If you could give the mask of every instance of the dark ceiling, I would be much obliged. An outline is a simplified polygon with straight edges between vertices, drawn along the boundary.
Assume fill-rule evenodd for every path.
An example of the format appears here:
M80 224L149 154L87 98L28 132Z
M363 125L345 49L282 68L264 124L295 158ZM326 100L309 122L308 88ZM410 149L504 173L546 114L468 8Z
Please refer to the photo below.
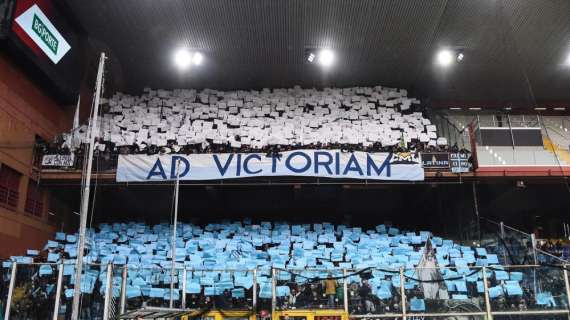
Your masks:
M66 0L87 32L93 45L108 52L111 58L108 78L116 89L136 93L146 86L157 88L253 89L267 87L291 87L298 84L304 87L382 85L404 88L434 104L482 104L531 106L537 103L570 102L570 66L563 65L570 52L570 1L566 0L396 0L168 0L106 0L100 1ZM171 59L173 50L182 45L201 51L205 56L204 64L182 74L173 67ZM305 48L331 47L336 52L337 62L332 70L325 72L317 66L306 64L304 60ZM444 47L464 49L466 59L446 70L433 64L437 50Z

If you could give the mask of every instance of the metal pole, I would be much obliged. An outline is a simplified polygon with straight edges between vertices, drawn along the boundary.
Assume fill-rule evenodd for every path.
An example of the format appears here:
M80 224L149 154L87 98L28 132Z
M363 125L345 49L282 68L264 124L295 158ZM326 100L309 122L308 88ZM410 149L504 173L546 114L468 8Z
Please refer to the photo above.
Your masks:
M120 306L120 314L123 314L125 311L126 301L127 281L127 276L128 266L125 264L122 271L122 280L121 287Z
M182 277L182 289L181 304L181 308L184 309L186 308L186 290L187 282L186 284L187 278L187 271L186 266L183 270ZM179 281L179 285L180 287L180 283Z
M110 264L107 264L107 269L106 284L104 301L103 320L109 320L109 313L111 298L113 294L112 279L112 264L108 263Z
M405 290L404 281L404 268L402 267L400 267L400 285L401 295L402 303L401 301L402 311L402 319L405 320L407 319L406 300Z
M537 258L537 253L536 238L534 233L531 233L531 241L533 256L533 260L535 265L539 264L538 263Z
M173 299L174 291L174 282L176 259L176 253L177 231L178 204L179 194L179 169L180 163L179 159L176 159L176 180L175 187L174 220L173 224L172 247L171 251L172 257L171 273L170 290L170 296L169 307L173 309L174 303Z
M79 308L81 292L81 283L83 260L85 244L85 238L87 219L89 204L90 187L94 147L94 141L97 130L97 124L101 91L102 87L105 60L106 58L105 53L101 53L97 76L95 97L94 98L93 113L90 122L89 145L88 149L87 168L85 174L85 184L83 190L81 202L79 240L77 253L74 292L72 307L72 319L79 319Z
M475 128L479 133L479 141L482 146L486 145L482 138L481 128L480 119L479 115L477 114L476 118L477 124L477 128ZM471 146L474 147L476 146ZM475 135L475 132L474 133Z
M348 301L348 284L347 273L346 269L343 269L343 298L344 310L348 315L348 308L349 310Z
M533 259L534 265L538 265L537 252L536 245L536 241L535 234L533 233L530 234L531 240L532 249ZM536 267L534 267L533 270L533 279L534 291L535 293L538 292L537 289L536 268Z
M253 286L252 295L253 293L252 302L252 306L254 314L256 313L257 307L257 269L253 269Z
M272 315L275 314L276 308L276 271L273 267L272 269Z
M503 256L504 262L505 264L509 264L507 260L507 252L505 234L504 224L501 220L500 225L500 237L502 241L503 249Z
M53 313L52 320L57 320L58 318L59 309L61 297L61 289L62 285L63 275L64 264L63 263L59 265L58 277L57 282L55 296L55 301Z
M17 266L17 262L13 261L12 266L10 281L7 299L6 302L6 307L4 316L4 320L9 320L12 296L15 283L16 274Z
M481 241L481 233L480 218L479 211L477 194L476 183L474 182L472 182L472 192L473 196L474 208L476 216L477 222L477 235L479 243L480 245Z
M565 287L566 291L567 305L570 306L570 286L568 278L568 271L567 269L568 265L565 265L563 266L564 270L564 275ZM568 319L570 320L570 312L568 315Z
M512 144L512 148L515 149L515 143L512 127L510 119L510 117L507 113L507 117L509 128L509 130L511 137Z
M486 267L482 267L482 274L483 278L484 292L485 304L487 316L487 320L491 320L493 319L491 311L491 307L488 293L488 288L486 272Z

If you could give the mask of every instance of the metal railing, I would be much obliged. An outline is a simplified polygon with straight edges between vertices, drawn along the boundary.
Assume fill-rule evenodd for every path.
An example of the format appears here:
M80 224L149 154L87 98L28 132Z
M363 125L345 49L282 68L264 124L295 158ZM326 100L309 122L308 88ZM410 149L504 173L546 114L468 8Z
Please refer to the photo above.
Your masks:
M480 127L484 127L501 128L499 127L524 128L533 128L540 127L540 119L539 115L529 115L491 114L481 114L477 116L477 121Z
M431 111L429 117L436 126L438 136L447 138L449 147L456 145L460 148L464 148L468 150L472 150L469 141L468 123L460 125L456 123L449 119L449 115L441 112L437 112Z
M94 319L118 319L120 314L147 306L166 307L170 304L169 281L175 281L174 309L239 310L255 313L259 310L280 311L310 309L335 309L346 312L353 318L407 318L447 316L470 316L491 319L495 316L514 315L556 315L569 316L570 301L567 265L484 266L400 268L394 269L378 266L357 270L336 268L332 269L293 270L280 268L244 270L202 270L178 267L176 278L169 280L170 268L145 269L127 265L102 265L90 264L85 267L86 274L93 273L93 278L82 285L81 318ZM55 319L70 312L72 264L35 263L25 264L13 262L9 268L2 268L2 305L4 309L4 319ZM131 284L144 272L148 272L155 284L150 286ZM312 288L321 285L325 290L317 295ZM215 272L217 281L203 280ZM426 259L436 259L428 254Z
M528 233L506 224L481 217L480 220L481 240L481 245L499 254L501 264L512 264L516 265L533 264L565 265L570 262L560 257L554 255L538 248L537 240L534 234Z

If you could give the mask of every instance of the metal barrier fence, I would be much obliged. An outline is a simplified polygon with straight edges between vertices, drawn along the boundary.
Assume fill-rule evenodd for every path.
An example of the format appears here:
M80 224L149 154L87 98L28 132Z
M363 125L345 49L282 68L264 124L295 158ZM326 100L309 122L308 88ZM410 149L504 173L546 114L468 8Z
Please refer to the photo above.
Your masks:
M510 226L506 225L502 222L498 222L484 218L480 218L481 246L489 249L498 254L502 264L510 265L543 264L551 265L568 264L568 261L538 248L537 245L537 240L534 235L522 231Z
M384 267L372 267L361 270L341 269L292 270L288 269L220 270L177 269L175 277L170 278L171 268L146 269L125 265L100 265L90 264L85 266L85 277L89 278L82 286L80 319L118 319L120 314L146 307L155 307L200 310L234 310L249 311L253 314L261 310L279 311L313 309L334 309L347 313L353 318L395 318L410 319L454 316L487 319L500 318L506 316L533 316L528 319L569 317L570 291L567 265L547 266L536 265L402 268L396 270ZM9 268L2 268L1 300L5 319L68 319L71 309L73 264L43 263L24 264L13 262ZM144 275L152 275L151 285L135 284L132 280ZM207 280L212 273L216 273L216 281ZM174 281L174 291L170 292L170 281Z

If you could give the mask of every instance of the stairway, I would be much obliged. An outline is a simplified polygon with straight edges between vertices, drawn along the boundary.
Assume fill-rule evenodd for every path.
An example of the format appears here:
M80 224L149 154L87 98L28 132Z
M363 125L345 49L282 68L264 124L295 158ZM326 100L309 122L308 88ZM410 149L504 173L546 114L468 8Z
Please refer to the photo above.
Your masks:
M570 152L566 150L561 148L561 147L554 143L547 137L543 137L543 143L545 150L546 150L552 153L556 156L566 164L570 164Z

